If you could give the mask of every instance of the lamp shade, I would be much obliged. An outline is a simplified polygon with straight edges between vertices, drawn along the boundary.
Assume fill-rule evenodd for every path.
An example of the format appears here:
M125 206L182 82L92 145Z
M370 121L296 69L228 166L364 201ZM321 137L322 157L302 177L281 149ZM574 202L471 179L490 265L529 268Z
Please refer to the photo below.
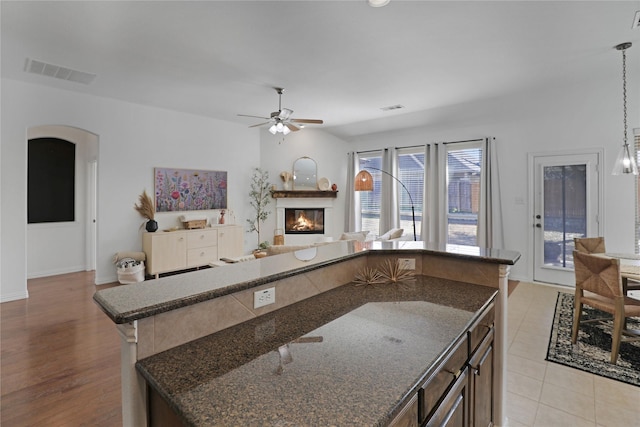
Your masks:
M365 170L361 170L356 176L354 180L354 191L373 191L373 177L369 172Z
M638 175L638 168L634 157L635 153L633 153L628 144L625 143L621 148L617 157L612 174L617 175L629 174Z

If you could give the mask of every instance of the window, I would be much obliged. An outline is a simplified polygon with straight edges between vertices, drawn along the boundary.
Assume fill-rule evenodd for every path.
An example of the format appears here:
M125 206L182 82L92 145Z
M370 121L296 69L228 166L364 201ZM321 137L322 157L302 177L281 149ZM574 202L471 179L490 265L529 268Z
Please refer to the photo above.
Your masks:
M61 139L53 138L37 138L28 140L28 189L27 193L28 205L28 223L71 222L75 220L75 144Z
M374 190L358 192L360 196L361 210L360 214L361 216L362 231L368 231L372 234L379 235L381 191L381 172L374 169L367 169L372 175L374 182ZM359 164L360 169L366 169L367 166L381 170L382 160L380 152L367 155L360 155Z
M360 203L360 212L353 213L361 219L361 229L376 234L387 230L380 230L381 224L388 220L392 227L404 228L404 235L413 237L412 204L415 211L416 239L457 245L472 246L492 244L494 239L500 244L502 237L500 225L484 224L500 216L491 200L485 198L484 182L483 168L490 160L485 153L490 153L493 140L487 138L468 141L429 144L424 146L389 149L389 154L394 153L393 166L396 189L394 195L382 194L382 182L388 183L384 173L375 169L382 169L381 165L389 160L384 155L385 151L377 150L372 152L358 153L360 170L368 170L373 179L374 187L373 192L358 192ZM387 220L387 206L394 209ZM394 214L397 206L399 218ZM430 170L428 164L433 164L434 169Z
M404 184L411 196L411 198L403 188L398 188L398 193L400 205L400 227L405 230L404 234L410 234L413 238L413 229L411 205L412 198L415 211L416 233L418 240L421 234L422 214L425 166L425 158L424 147L416 148L398 150L398 179Z
M447 243L460 245L477 246L478 216L480 205L480 192L482 161L482 149L476 144L453 144L447 147L447 163L446 167L447 185Z

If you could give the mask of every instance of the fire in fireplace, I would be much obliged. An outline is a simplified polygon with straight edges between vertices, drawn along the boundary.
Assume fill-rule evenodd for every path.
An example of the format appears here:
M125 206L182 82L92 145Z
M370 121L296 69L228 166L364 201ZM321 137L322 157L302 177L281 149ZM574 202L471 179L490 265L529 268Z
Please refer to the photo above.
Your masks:
M307 208L303 209L291 208L285 208L285 234L324 234L324 208Z

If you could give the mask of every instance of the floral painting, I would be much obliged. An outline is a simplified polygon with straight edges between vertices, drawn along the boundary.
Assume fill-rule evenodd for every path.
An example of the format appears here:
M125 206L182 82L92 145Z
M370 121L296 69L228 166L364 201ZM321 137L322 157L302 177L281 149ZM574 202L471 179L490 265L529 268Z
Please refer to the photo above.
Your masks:
M155 168L155 202L156 212L166 212L200 210L221 209L227 209L227 171L212 171L177 169Z

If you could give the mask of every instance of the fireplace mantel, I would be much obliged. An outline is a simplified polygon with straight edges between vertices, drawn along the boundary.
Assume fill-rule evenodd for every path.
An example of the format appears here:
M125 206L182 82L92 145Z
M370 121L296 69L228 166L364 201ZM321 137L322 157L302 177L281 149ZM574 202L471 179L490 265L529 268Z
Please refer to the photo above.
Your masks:
M338 191L327 191L292 190L278 190L276 191L271 191L272 198L336 198Z

